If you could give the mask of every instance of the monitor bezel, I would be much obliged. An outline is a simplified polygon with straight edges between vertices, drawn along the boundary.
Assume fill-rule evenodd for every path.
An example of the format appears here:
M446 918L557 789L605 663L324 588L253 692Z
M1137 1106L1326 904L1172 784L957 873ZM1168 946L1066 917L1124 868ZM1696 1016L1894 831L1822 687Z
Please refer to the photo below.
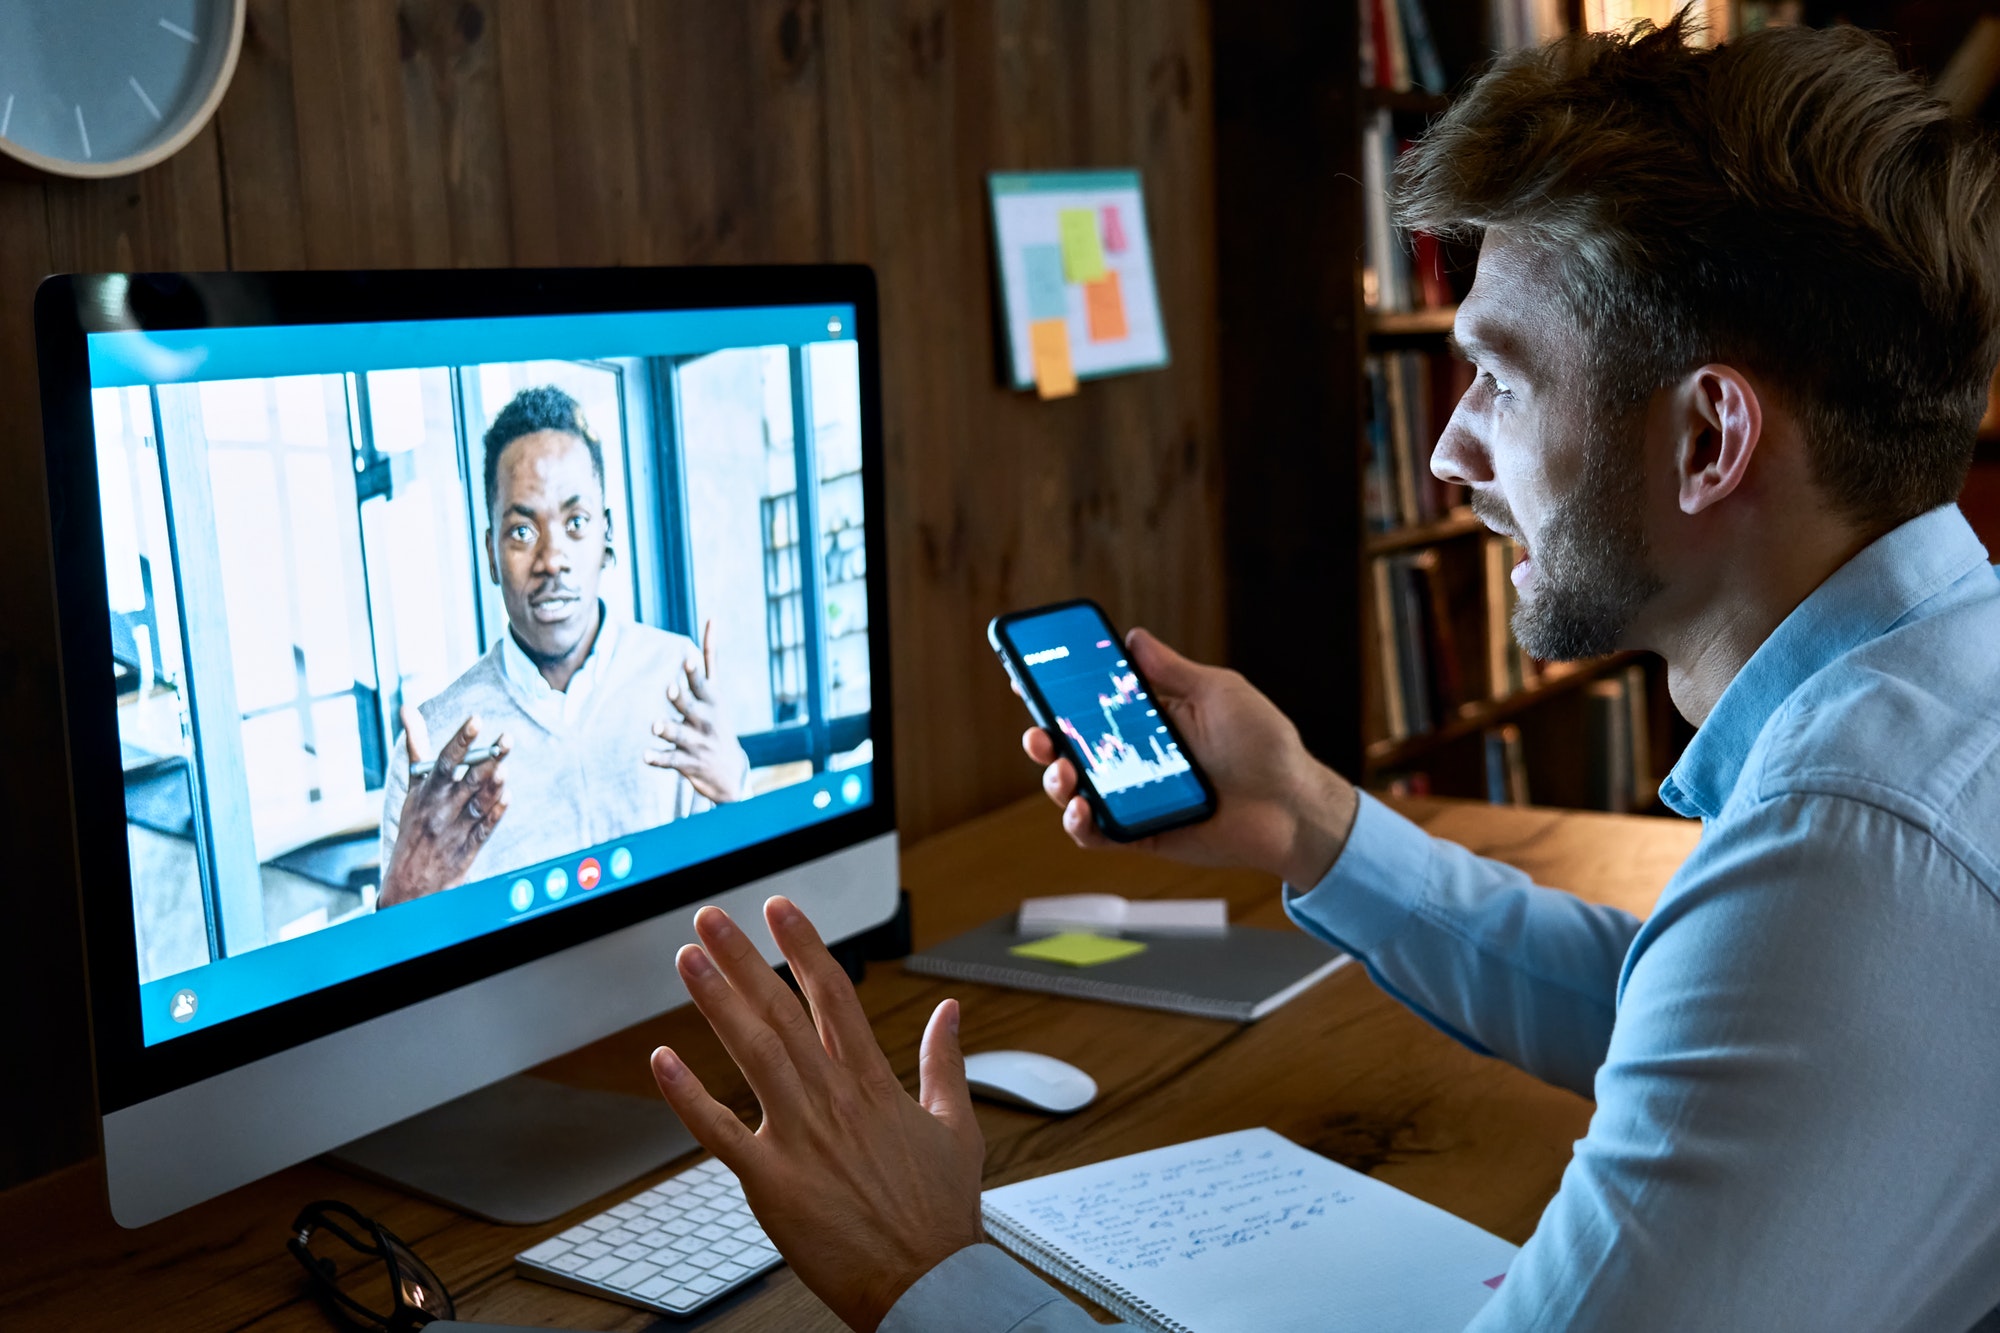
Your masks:
M67 771L99 1107L106 1115L404 1008L893 831L895 803L877 298L872 270L862 264L683 268L553 269L57 275L42 282L35 303ZM111 636L86 338L91 332L297 325L830 304L852 306L859 362L871 681L872 799L869 805L730 853L147 1047L144 1040L113 673L94 669L111 657Z

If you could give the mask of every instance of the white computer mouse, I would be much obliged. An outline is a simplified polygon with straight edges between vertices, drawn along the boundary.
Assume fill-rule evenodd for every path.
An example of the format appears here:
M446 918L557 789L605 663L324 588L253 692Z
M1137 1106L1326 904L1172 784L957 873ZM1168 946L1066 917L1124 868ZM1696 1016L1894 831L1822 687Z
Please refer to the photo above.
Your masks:
M1098 1089L1093 1079L1079 1069L1053 1057L1028 1051L1003 1050L976 1053L965 1057L967 1079L974 1094L1044 1112L1066 1114L1077 1111L1095 1099Z

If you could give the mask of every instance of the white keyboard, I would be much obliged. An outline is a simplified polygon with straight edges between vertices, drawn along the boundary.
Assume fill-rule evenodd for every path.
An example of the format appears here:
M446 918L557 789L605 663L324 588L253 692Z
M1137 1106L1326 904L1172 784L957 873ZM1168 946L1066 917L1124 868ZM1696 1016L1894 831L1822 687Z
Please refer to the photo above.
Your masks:
M735 1176L712 1158L516 1256L517 1271L524 1276L666 1314L686 1315L784 1262L751 1214Z

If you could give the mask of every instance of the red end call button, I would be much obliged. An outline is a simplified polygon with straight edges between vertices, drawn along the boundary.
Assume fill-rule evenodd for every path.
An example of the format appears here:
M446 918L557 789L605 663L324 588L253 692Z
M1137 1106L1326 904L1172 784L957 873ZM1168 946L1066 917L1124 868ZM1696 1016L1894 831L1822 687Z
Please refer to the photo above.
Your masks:
M603 876L600 864L596 858L585 858L578 867L577 883L584 890L595 889Z

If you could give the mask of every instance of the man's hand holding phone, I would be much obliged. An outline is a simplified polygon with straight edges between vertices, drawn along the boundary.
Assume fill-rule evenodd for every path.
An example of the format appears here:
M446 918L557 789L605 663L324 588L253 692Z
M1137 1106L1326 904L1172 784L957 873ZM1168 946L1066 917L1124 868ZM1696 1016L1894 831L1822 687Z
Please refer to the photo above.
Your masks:
M1218 798L1215 814L1206 821L1147 837L1131 846L1191 864L1245 866L1265 870L1303 888L1317 883L1331 869L1351 829L1359 802L1353 786L1305 750L1295 726L1273 703L1235 671L1194 663L1140 628L1125 635L1126 648L1195 760L1206 772ZM1023 748L1032 760L1045 766L1043 788L1062 811L1064 828L1081 847L1114 846L1096 825L1089 802L1078 794L1077 773L1046 730L1033 726L1023 736Z

